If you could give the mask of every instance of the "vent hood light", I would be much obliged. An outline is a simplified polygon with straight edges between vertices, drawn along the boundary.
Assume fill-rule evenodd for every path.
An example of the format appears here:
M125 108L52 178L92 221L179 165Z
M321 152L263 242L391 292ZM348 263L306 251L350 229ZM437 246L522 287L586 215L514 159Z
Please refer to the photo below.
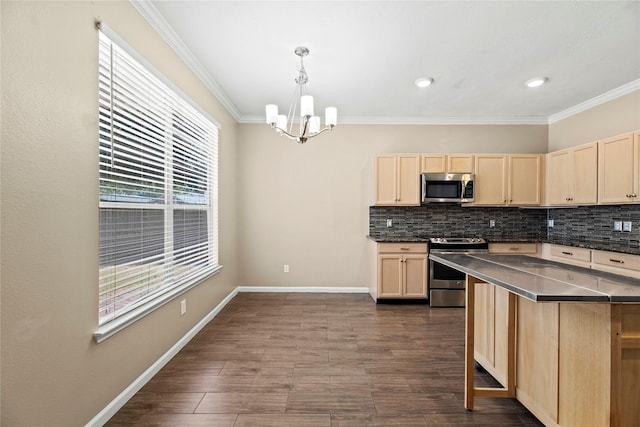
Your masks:
M535 88L539 87L545 83L548 79L549 78L543 77L538 77L530 79L529 80L525 82L525 85L530 88Z
M433 82L434 81L433 78L420 78L415 81L415 85L420 88L424 88L430 86Z

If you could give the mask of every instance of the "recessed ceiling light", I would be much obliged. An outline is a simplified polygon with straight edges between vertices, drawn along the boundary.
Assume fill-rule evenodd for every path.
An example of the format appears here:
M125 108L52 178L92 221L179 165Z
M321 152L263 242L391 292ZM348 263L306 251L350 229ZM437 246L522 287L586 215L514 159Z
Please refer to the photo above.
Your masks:
M420 78L415 81L415 85L418 87L422 88L430 86L433 82L434 81L433 78Z
M549 78L543 77L538 77L530 79L529 80L525 82L525 85L530 88L535 88L540 86L544 84L548 79Z

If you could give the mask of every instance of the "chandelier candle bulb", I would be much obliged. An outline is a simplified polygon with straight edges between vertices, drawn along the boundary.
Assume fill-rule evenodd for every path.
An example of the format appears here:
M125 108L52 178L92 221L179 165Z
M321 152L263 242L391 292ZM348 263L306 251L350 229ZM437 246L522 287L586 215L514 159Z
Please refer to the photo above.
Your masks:
M325 126L335 126L337 123L337 109L334 107L327 107L325 110Z
M309 95L304 95L302 96L301 97L301 116L305 117L306 116L313 116L314 112L313 96Z
M287 116L285 115L278 115L277 118L277 122L276 127L281 130L284 131L286 130L287 126Z
M309 133L312 134L316 134L319 132L320 128L320 117L318 116L313 116L310 118L309 125Z
M266 112L266 118L267 124L274 124L277 122L278 114L278 109L277 105L272 104L268 104L265 108Z

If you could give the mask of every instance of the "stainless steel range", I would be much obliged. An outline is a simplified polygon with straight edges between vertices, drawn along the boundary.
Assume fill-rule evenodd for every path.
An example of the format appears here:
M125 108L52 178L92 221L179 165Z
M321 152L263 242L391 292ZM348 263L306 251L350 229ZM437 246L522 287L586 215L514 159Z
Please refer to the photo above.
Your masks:
M466 298L465 295L465 283L466 279L465 274L440 263L430 260L429 265L429 288L430 292L429 299L431 307L464 307ZM429 238L429 251L433 253L488 253L488 244L486 240L482 238Z

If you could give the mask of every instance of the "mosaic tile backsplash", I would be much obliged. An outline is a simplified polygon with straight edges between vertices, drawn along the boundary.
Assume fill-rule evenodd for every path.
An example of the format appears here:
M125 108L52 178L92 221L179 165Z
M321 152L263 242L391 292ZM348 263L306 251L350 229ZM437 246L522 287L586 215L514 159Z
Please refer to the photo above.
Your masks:
M548 229L546 241L559 244L569 244L575 246L582 246L591 248L636 254L640 254L640 205L617 205L615 206L592 206L563 209L549 209L548 218L554 220L554 227ZM630 232L613 231L613 221L632 221L632 228Z
M373 238L383 238L387 237L425 235L432 237L483 237L491 241L540 241L546 237L546 223L547 213L546 209L488 208L462 207L454 204L432 204L416 207L370 207L369 233ZM386 227L386 219L391 219L393 224L391 228ZM495 221L495 227L490 227L491 220Z
M491 241L537 241L621 252L635 254L640 254L640 205L586 206L588 207L538 209L461 207L453 204L434 204L415 207L370 207L369 233L374 238L382 239L421 235L444 237L483 237ZM633 229L629 232L613 231L613 221L630 221ZM547 219L554 219L554 228L547 228ZM386 219L391 219L393 224L391 228L386 227ZM490 227L490 220L495 221L495 227Z

